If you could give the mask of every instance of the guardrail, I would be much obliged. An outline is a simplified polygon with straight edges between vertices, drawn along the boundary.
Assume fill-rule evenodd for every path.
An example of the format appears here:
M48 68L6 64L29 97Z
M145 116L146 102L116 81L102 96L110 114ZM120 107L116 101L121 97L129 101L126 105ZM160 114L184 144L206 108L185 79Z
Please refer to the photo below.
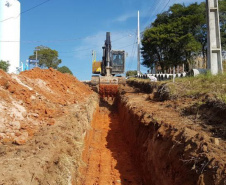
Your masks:
M187 73L183 72L185 73L170 74L147 74L135 76L138 78L149 79L147 78L151 79L151 77L155 77L157 80L158 81L170 80L174 78L182 78L187 76Z

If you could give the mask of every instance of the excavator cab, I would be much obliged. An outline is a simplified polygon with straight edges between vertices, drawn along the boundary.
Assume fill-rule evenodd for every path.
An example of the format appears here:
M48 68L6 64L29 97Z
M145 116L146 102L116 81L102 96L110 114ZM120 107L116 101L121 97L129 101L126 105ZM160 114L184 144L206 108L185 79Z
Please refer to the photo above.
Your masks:
M117 75L117 74L119 75L124 73L125 69L125 51L117 51L113 50L112 52L111 50L111 58L112 66L111 64L112 68L112 75Z

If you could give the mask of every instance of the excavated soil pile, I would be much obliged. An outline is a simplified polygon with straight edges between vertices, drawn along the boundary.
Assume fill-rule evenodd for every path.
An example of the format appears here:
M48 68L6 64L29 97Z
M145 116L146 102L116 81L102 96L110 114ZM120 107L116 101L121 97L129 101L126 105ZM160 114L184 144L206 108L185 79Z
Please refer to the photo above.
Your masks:
M142 176L143 184L148 185L222 185L226 185L226 141L223 134L215 135L213 128L217 128L218 123L221 127L221 131L225 129L225 120L220 119L215 119L215 124L210 125L208 120L214 120L210 114L211 119L207 119L208 111L205 115L200 111L196 111L196 115L190 114L185 110L200 101L200 99L183 99L160 101L154 98L152 93L145 93L137 89L127 86L120 90L120 95L117 101L119 114L123 133L134 160L134 163ZM221 119L225 116L221 114Z
M67 74L63 74L53 69L43 70L36 68L32 70L23 72L19 75L12 74L10 75L0 70L0 167L0 184L26 185L29 184L65 184L76 183L79 175L78 169L82 162L81 157L83 145L84 137L92 119L93 113L97 105L98 99L97 95L87 86L79 81L71 75Z
M81 83L74 77L68 74L63 74L53 69L43 70L36 68L35 69L21 73L20 75L10 75L0 70L0 95L1 99L0 104L0 142L4 143L13 141L18 144L22 144L26 142L29 136L32 136L41 126L52 125L56 122L54 118L63 114L65 110L64 107L71 104L79 103L86 99L92 92L88 87Z

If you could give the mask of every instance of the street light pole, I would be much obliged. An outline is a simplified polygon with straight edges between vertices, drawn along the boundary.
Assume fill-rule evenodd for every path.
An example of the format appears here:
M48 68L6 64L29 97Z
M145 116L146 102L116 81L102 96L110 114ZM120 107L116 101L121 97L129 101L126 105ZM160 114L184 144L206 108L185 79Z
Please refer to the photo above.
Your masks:
M137 35L138 39L137 37L138 41L137 56L137 75L140 75L141 74L140 69L140 27L139 14L139 10L138 12L138 32L137 30L138 37Z

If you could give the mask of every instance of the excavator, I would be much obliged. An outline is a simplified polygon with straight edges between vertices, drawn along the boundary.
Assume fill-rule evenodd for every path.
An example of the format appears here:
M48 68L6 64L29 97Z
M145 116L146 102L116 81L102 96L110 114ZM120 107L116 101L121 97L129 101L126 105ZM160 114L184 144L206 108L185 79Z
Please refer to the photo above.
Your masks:
M97 62L96 59L93 60L92 65L92 73L91 84L93 88L94 89L99 92L100 97L105 98L105 97L110 98L108 97L114 98L116 95L118 91L119 85L125 85L126 81L125 77L121 76L125 71L125 51L123 50L113 50L111 49L111 45L110 32L106 32L106 38L103 48L102 46L103 52L102 61Z

